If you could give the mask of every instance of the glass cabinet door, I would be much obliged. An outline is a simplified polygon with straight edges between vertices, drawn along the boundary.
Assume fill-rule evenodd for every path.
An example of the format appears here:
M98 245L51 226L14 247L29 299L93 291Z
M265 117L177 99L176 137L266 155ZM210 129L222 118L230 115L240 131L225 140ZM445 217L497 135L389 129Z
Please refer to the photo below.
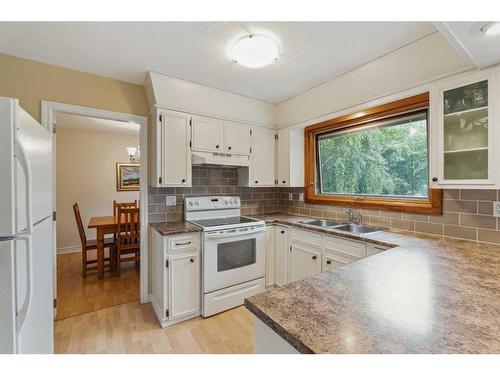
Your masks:
M489 112L489 83L486 79L481 81L442 91L442 135L441 140L443 153L442 176L444 180L462 181L474 180L475 182L490 179L489 173L490 167L489 163L491 150L489 149L491 133L489 127L490 123Z

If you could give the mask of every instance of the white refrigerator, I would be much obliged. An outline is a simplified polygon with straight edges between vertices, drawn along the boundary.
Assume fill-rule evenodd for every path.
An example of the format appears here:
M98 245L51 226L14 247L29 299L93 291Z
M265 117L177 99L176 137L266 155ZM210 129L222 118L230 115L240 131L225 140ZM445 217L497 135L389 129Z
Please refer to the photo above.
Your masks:
M0 97L0 333L0 353L53 353L53 276L54 262L52 216L52 135L21 108L16 99Z

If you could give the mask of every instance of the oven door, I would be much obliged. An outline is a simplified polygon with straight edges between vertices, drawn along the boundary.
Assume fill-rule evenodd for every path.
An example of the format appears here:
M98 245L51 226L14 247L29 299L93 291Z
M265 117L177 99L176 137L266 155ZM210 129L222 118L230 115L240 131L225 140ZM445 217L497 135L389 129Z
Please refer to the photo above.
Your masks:
M207 293L242 283L248 281L257 279L265 276L265 226L258 227L250 227L204 233L204 278L204 293Z

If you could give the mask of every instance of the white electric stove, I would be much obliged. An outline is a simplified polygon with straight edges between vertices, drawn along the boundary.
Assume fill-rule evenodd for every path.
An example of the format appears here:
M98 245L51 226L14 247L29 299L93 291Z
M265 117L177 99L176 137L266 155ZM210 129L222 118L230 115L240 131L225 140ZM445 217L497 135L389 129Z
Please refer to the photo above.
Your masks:
M201 227L203 231L202 242L202 285L202 316L206 317L243 304L245 298L252 296L265 290L265 223L261 220L254 219L241 216L241 206L239 196L206 196L186 198L185 220Z

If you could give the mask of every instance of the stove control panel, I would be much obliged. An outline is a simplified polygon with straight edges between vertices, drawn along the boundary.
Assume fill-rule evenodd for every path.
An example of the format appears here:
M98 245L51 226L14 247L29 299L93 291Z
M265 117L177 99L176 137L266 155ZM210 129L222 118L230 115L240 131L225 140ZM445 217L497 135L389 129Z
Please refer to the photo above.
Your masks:
M214 210L221 209L238 209L241 207L240 198L237 196L204 196L200 197L191 197L185 199L186 211Z

